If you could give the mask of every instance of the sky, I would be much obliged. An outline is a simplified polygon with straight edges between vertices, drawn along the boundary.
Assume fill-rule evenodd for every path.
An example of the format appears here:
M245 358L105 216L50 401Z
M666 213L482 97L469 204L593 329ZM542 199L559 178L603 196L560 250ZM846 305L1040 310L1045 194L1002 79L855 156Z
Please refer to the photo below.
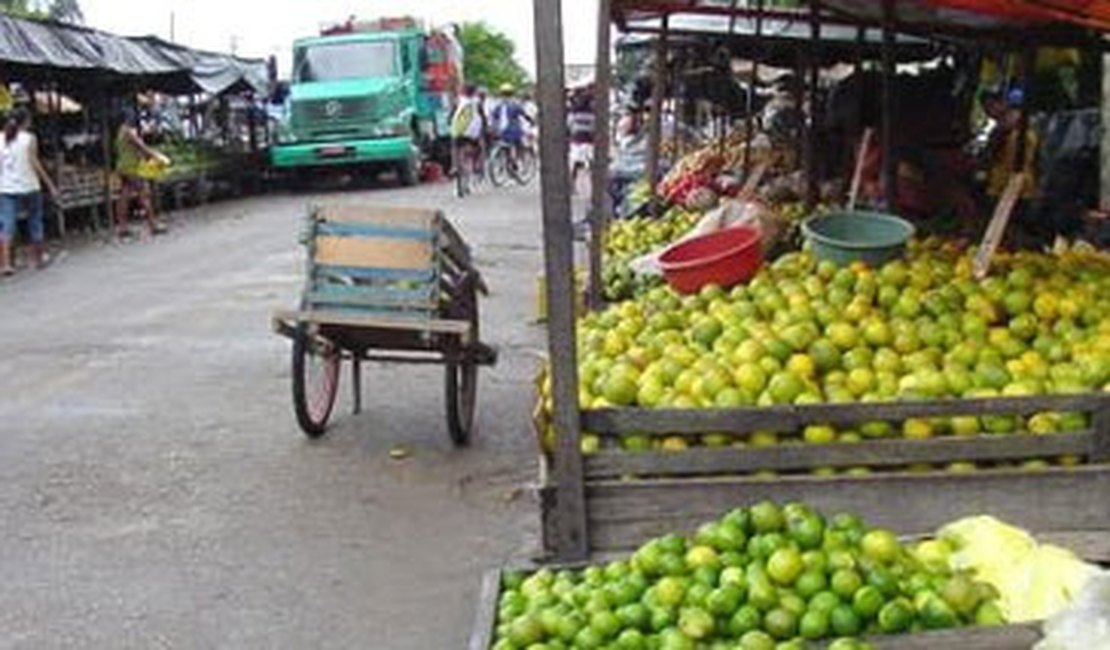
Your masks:
M87 26L124 35L156 35L169 38L172 14L177 42L195 48L226 52L234 48L239 55L257 57L278 56L280 69L285 73L290 67L290 44L295 38L316 34L322 24L338 22L352 15L369 18L380 16L417 15L435 24L483 20L510 36L517 45L518 60L530 71L535 69L532 5L528 0L143 0L80 0ZM569 63L586 63L593 60L595 45L597 0L563 0L566 58Z

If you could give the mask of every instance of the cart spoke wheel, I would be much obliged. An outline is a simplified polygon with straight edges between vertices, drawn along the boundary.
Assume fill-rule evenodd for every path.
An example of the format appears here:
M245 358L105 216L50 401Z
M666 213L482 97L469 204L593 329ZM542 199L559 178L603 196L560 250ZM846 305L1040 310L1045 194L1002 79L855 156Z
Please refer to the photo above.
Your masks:
M477 365L471 362L464 363L448 363L445 370L445 386L448 426L450 436L454 445L461 446L468 444L473 430L477 395Z
M478 387L478 364L472 359L466 357L446 364L445 371L445 391L448 426L450 437L457 446L466 445L469 441L474 428ZM479 314L476 277L468 277L457 303L458 312L452 317L469 320L471 326L471 340L479 341Z
M315 438L323 435L335 403L338 390L341 359L337 349L312 334L303 323L295 332L292 358L293 386L293 401L298 423L306 435Z

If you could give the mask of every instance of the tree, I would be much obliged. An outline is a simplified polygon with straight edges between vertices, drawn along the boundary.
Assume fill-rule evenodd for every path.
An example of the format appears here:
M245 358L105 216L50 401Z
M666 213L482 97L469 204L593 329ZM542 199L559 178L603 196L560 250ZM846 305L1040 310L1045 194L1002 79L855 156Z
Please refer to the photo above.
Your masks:
M21 17L42 19L47 18L63 22L76 23L83 23L84 17L78 0L0 0L0 13Z
M483 22L461 24L459 31L459 38L464 51L464 74L467 83L493 90L506 83L511 84L518 88L526 84L529 80L528 74L515 58L515 45L508 36L495 30Z

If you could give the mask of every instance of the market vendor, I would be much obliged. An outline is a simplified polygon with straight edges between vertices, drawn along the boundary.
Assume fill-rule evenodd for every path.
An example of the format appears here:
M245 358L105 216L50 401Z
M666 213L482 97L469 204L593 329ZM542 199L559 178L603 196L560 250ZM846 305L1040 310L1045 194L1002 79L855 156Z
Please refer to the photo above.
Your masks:
M168 166L172 163L168 157L147 145L139 130L139 122L137 114L132 109L125 109L122 113L122 118L116 139L116 170L121 182L120 197L115 207L117 227L117 235L121 240L132 236L129 226L130 208L134 199L138 198L149 229L152 236L166 232L166 226L157 221L150 182L143 173L143 166L152 161L163 166Z

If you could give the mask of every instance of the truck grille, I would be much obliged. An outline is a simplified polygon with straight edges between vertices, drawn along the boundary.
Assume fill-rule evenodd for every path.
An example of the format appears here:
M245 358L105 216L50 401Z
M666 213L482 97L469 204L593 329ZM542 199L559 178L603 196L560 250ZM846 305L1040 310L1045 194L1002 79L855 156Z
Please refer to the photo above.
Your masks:
M319 126L373 118L374 102L371 98L348 98L346 99L312 100L296 102L293 107L292 117L294 125L301 126Z

